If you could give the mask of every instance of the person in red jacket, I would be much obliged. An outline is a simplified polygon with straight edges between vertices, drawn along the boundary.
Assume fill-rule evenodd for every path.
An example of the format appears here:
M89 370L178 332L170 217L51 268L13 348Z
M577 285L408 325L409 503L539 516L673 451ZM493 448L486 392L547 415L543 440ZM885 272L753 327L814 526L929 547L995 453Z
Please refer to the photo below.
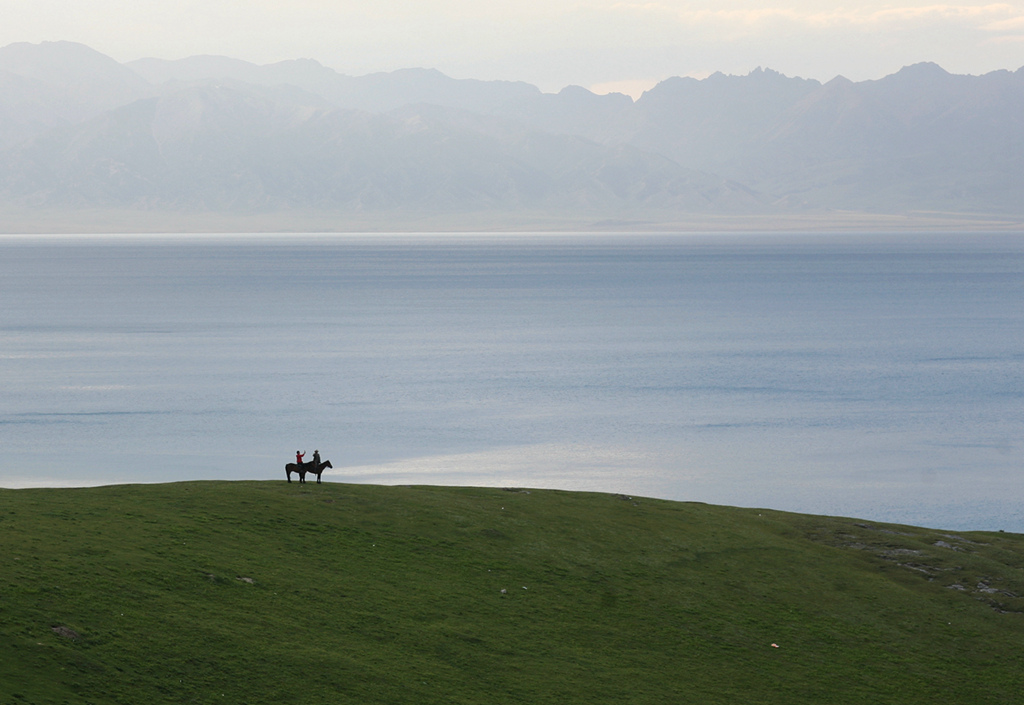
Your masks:
M296 463L300 465L303 463L303 458L305 454L304 452L300 453L297 449L296 454Z

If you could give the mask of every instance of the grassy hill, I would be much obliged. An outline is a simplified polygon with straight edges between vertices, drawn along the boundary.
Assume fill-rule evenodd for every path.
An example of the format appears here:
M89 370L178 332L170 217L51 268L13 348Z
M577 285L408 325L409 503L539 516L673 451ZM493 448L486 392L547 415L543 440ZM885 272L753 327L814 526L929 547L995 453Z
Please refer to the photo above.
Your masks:
M597 494L551 491L288 483L283 482L185 483L76 489L0 490L0 703L769 703L1011 703L1024 701L1024 536L1000 533L960 533L835 518Z

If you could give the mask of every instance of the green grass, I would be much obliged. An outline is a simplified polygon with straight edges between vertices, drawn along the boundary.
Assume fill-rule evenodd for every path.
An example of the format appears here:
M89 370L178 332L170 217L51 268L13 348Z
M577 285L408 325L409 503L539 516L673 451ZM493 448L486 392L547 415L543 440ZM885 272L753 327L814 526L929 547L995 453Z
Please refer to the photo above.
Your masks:
M280 482L183 483L76 489L0 490L0 703L714 703L1024 703L1024 546L1024 536L1000 533L959 533L770 511L557 491L284 483Z

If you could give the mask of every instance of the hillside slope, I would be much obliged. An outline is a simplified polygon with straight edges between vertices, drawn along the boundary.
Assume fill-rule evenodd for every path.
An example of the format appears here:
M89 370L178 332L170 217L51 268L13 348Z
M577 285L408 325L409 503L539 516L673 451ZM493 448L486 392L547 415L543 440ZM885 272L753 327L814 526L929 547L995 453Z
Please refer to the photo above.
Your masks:
M856 703L1017 702L1024 689L1024 657L1019 649L1024 611L1024 536L998 533L961 534L832 518L597 494L550 491L288 483L284 482L187 483L78 489L0 490L0 701L15 703L667 703Z

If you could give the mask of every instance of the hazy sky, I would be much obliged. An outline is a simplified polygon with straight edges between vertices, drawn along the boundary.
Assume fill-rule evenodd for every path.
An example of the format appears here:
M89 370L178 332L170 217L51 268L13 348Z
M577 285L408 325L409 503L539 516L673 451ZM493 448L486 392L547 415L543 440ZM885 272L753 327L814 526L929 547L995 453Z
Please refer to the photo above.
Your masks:
M673 75L703 76L715 71L744 74L761 65L791 75L827 80L839 74L856 81L881 77L913 62L934 61L953 73L975 73L1024 67L1024 2L955 2L944 4L922 0L837 2L828 0L664 0L652 2L601 0L261 0L0 0L0 46L19 41L69 40L82 42L121 61L147 56L173 59L195 54L222 54L261 63L308 56L343 73L355 75L413 66L434 67L456 78L525 80L551 92L571 83L596 89L625 88L627 93Z

